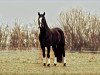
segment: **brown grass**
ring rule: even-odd
[[[38,51],[0,51],[0,74],[3,75],[67,75],[65,74],[72,75],[99,75],[100,73],[100,54],[83,53],[68,53],[66,52],[67,64],[66,68],[65,66],[64,68],[62,63],[58,63],[56,67],[54,66],[53,65],[53,53],[51,50],[51,66],[49,67],[44,67],[42,63],[42,54],[40,50],[36,50]]]

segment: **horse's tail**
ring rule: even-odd
[[[62,57],[64,51],[65,53],[64,45],[65,47],[65,39],[63,31],[60,29],[58,29],[59,34],[60,32],[61,37],[60,41],[57,45],[57,62],[62,62]]]

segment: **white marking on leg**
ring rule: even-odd
[[[66,57],[64,57],[64,63],[66,63]]]
[[[55,57],[54,60],[54,64],[57,64],[57,57]]]
[[[48,58],[48,64],[50,64],[50,58]]]
[[[46,58],[43,58],[43,63],[46,63]]]

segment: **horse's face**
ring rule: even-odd
[[[38,20],[39,28],[43,29],[45,27],[44,24],[45,19],[44,15],[45,17],[45,12],[42,14],[41,15],[38,11],[38,17],[39,15]]]

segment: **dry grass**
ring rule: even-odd
[[[41,51],[37,50],[39,51],[0,51],[0,75],[45,75],[43,74],[48,75],[63,75],[67,74],[72,75],[76,75],[80,74],[82,75],[87,74],[92,75],[96,75],[96,74],[100,75],[100,54],[83,53],[67,53],[66,51],[67,65],[66,67],[63,67],[63,64],[59,63],[58,64],[55,68],[53,65],[53,53],[51,52],[52,57],[51,58],[51,66],[49,67],[43,67],[42,62]]]

